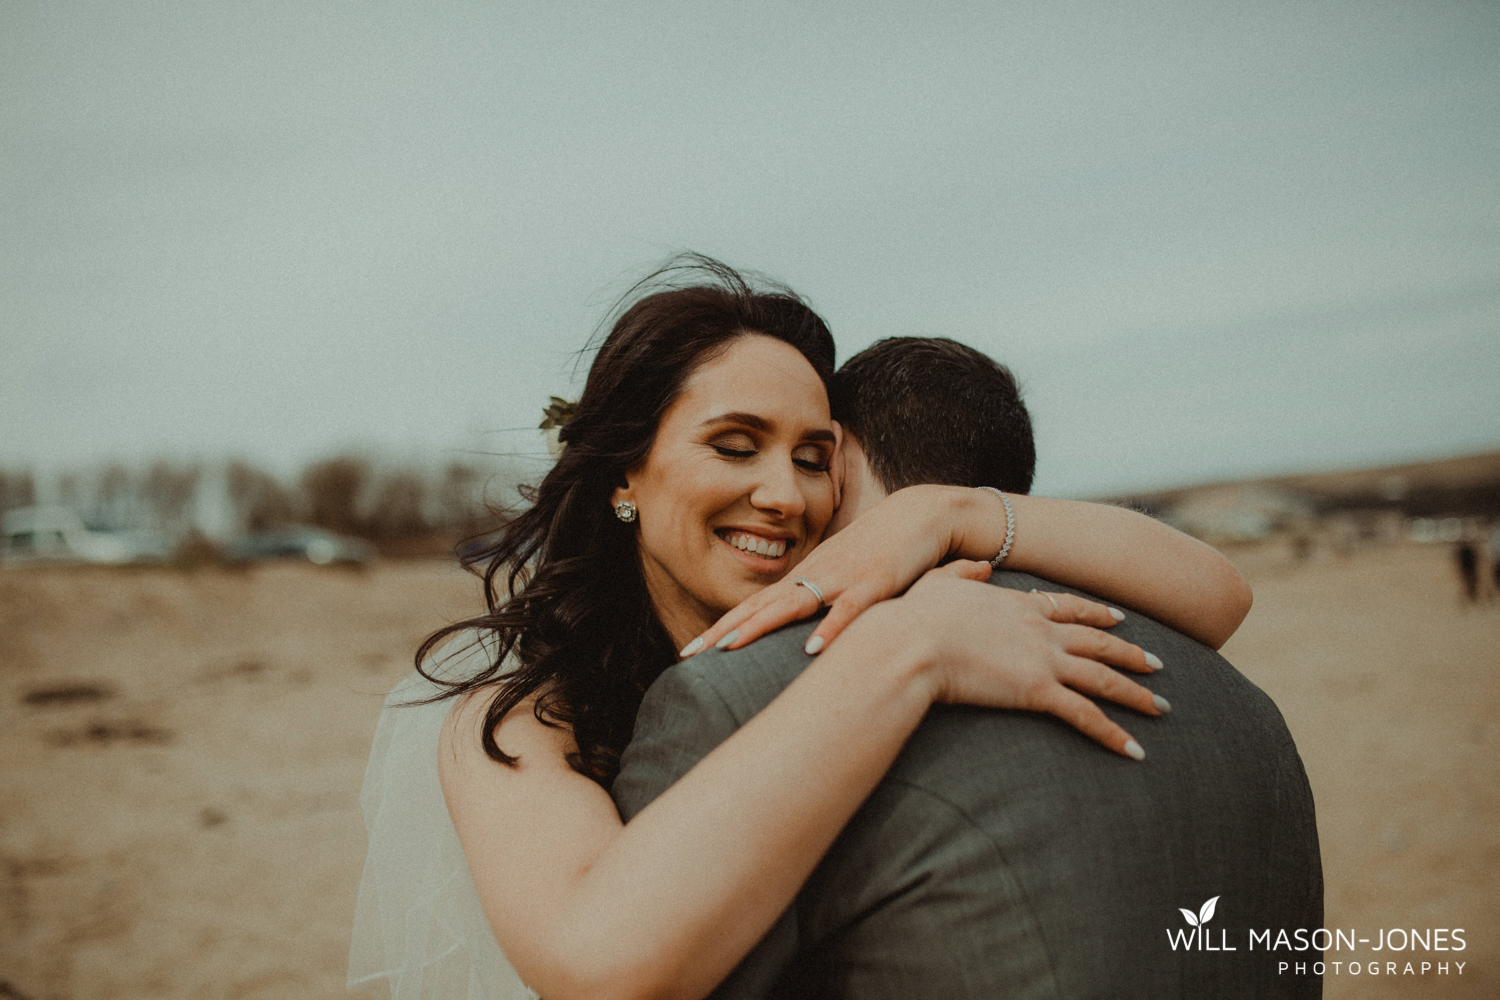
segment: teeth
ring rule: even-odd
[[[729,543],[740,550],[770,558],[780,558],[785,552],[787,543],[783,540],[772,541],[763,538],[742,533],[736,533],[725,538]]]

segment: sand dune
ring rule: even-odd
[[[356,797],[381,696],[408,669],[411,651],[429,629],[476,609],[476,582],[447,564],[404,562],[355,573],[281,565],[247,570],[31,570],[0,573],[0,994],[33,998],[342,997],[348,931],[365,843]],[[1256,610],[1225,653],[1277,700],[1300,744],[1317,798],[1328,885],[1328,927],[1465,927],[1464,975],[1327,977],[1328,997],[1494,996],[1500,980],[1500,607],[1463,608],[1447,551],[1408,545],[1372,548],[1325,561],[1295,562],[1275,545],[1235,554],[1256,587]]]

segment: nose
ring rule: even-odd
[[[789,457],[762,463],[763,473],[749,500],[755,508],[785,519],[800,516],[806,508],[807,500],[798,474]]]

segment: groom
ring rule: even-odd
[[[777,924],[716,992],[716,998],[811,997],[910,1000],[1005,997],[1085,998],[1321,997],[1320,952],[1265,945],[1321,926],[1323,885],[1312,799],[1300,759],[1275,704],[1212,650],[1133,612],[1110,631],[1161,656],[1167,668],[1143,681],[1176,708],[1169,716],[1143,718],[1103,701],[1105,713],[1132,728],[1150,752],[1140,764],[1115,756],[1046,714],[935,706]],[[1028,491],[1035,461],[1029,422],[1010,374],[981,353],[946,339],[896,338],[879,342],[845,364],[829,387],[834,415],[846,428],[845,494],[834,529],[896,488],[926,482]],[[612,792],[627,821],[756,712],[811,662],[801,649],[814,624],[804,621],[728,654],[711,650],[668,669],[647,693]],[[990,583],[1018,589],[1069,590],[1027,574],[1000,571]]]

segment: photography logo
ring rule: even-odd
[[[1167,927],[1166,932],[1171,951],[1226,952],[1266,953],[1277,975],[1386,975],[1391,976],[1464,975],[1466,963],[1452,953],[1462,953],[1468,946],[1463,927],[1379,927],[1361,932],[1360,928],[1254,927],[1233,930],[1221,925],[1213,936],[1207,926],[1213,918],[1221,895],[1206,900],[1196,911],[1178,907],[1187,927]]]

